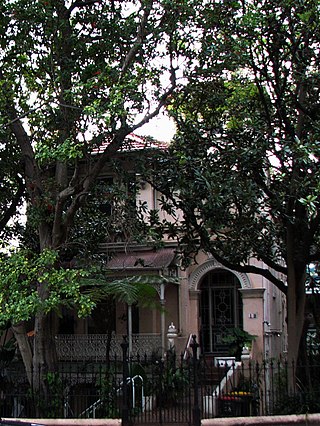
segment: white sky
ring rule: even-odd
[[[154,137],[157,141],[169,142],[174,135],[175,131],[175,126],[172,120],[167,117],[164,113],[160,113],[158,117],[155,118],[141,128],[136,130],[135,133],[142,136],[150,136]]]

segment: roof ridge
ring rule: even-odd
[[[133,151],[137,151],[145,149],[159,149],[164,150],[168,148],[169,144],[168,142],[159,141],[150,136],[141,136],[134,133],[129,133],[125,139],[123,144],[119,150],[120,152]],[[99,154],[103,153],[105,149],[110,145],[110,141],[104,141],[97,147],[93,148],[92,154]]]

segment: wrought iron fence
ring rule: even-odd
[[[63,363],[56,372],[45,375],[46,395],[36,383],[29,384],[22,370],[5,368],[1,373],[0,382],[0,417],[16,417],[35,418],[39,417],[68,418],[122,418],[124,425],[131,423],[172,423],[200,425],[200,418],[239,416],[251,416],[313,412],[320,412],[320,366],[295,366],[284,361],[265,361],[261,363],[250,361],[220,365],[213,358],[197,357],[197,344],[195,340],[191,346],[193,351],[189,358],[177,357],[173,351],[169,352],[162,358],[156,355],[143,357],[137,356],[128,358],[128,343],[122,342],[122,356],[114,356],[109,363],[83,362]]]

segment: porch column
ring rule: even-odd
[[[166,346],[165,341],[166,337],[165,322],[165,313],[164,309],[165,305],[165,300],[164,296],[165,290],[165,285],[166,284],[162,283],[160,285],[160,294],[161,314],[161,345],[164,351],[165,351]]]
[[[263,356],[264,350],[264,298],[265,288],[243,288],[239,290],[242,296],[243,306],[243,329],[253,335],[257,336],[253,343],[252,350],[255,356],[255,358]]]
[[[201,293],[201,291],[197,290],[189,290],[189,299],[188,320],[188,329],[190,334],[195,335],[196,335],[199,341],[200,341],[200,326],[201,326],[200,322],[199,301]]]
[[[128,344],[129,356],[133,355],[132,354],[132,306],[130,303],[128,306]]]

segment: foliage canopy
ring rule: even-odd
[[[139,1],[75,0],[3,0],[0,7],[0,122],[1,158],[10,154],[10,161],[1,164],[0,174],[6,178],[6,193],[1,193],[0,204],[5,209],[4,224],[15,214],[22,195],[27,204],[27,227],[21,239],[26,249],[35,251],[40,257],[25,258],[25,251],[3,260],[0,267],[8,270],[8,278],[17,275],[22,294],[26,295],[25,306],[21,301],[21,309],[35,310],[35,335],[33,349],[26,340],[24,330],[14,328],[27,370],[37,372],[55,365],[54,355],[50,349],[51,328],[48,310],[66,301],[81,305],[83,294],[79,289],[77,273],[59,267],[66,253],[73,257],[75,244],[79,248],[85,237],[90,198],[98,178],[108,176],[111,162],[122,148],[127,137],[158,114],[176,89],[180,78],[196,66],[194,39],[199,36],[193,29],[203,7],[200,1],[143,0]],[[42,268],[36,268],[37,263],[45,260],[50,253],[58,259],[50,264],[53,269],[42,274]],[[2,296],[6,302],[15,303],[3,277],[1,288],[8,291]],[[11,308],[12,320],[23,319]],[[26,260],[26,279],[23,278],[23,264]],[[84,311],[91,306],[86,298]],[[120,189],[113,194],[115,199],[121,193]],[[123,214],[132,217],[128,208]],[[34,376],[34,383],[42,382]],[[64,279],[66,284],[57,286]],[[0,222],[0,233],[4,227]]]
[[[201,24],[205,30],[199,55],[199,67],[191,82],[174,96],[169,109],[178,126],[178,133],[170,149],[157,162],[153,160],[154,174],[150,179],[163,194],[163,208],[171,214],[175,208],[181,211],[176,223],[162,223],[163,227],[173,237],[178,237],[187,259],[200,249],[207,251],[226,267],[235,270],[260,274],[272,282],[288,296],[288,318],[289,336],[297,336],[298,341],[289,340],[290,355],[295,358],[303,323],[305,292],[305,276],[307,264],[320,258],[319,158],[320,154],[319,131],[320,118],[319,103],[320,71],[318,57],[320,45],[320,12],[318,1],[238,1],[219,3],[216,8],[206,10]],[[218,27],[219,9],[222,17]]]

